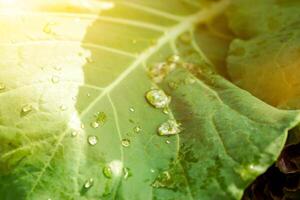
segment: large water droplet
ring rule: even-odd
[[[84,185],[85,190],[86,189],[90,189],[94,184],[94,180],[91,178],[85,182]]]
[[[152,89],[146,93],[146,98],[149,103],[156,108],[164,108],[168,107],[169,104],[171,100],[171,98],[167,96],[163,90],[157,89]]]
[[[107,166],[103,168],[103,175],[107,178],[111,179],[113,174],[111,168],[112,167]]]
[[[89,136],[88,139],[88,143],[93,146],[94,146],[98,143],[98,139],[97,136]]]
[[[175,121],[177,120],[167,120],[169,121],[165,122],[159,126],[158,130],[158,134],[162,136],[175,135],[181,132],[180,124]]]
[[[121,142],[123,147],[129,147],[131,143],[132,142],[128,139],[123,139]]]

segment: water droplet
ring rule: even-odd
[[[51,82],[55,84],[59,83],[60,79],[58,76],[54,76],[51,78]]]
[[[175,121],[177,120],[167,120],[169,121],[165,122],[159,126],[158,130],[158,134],[162,136],[175,135],[180,133],[181,131],[180,124]]]
[[[67,110],[67,106],[65,105],[61,105],[60,108],[61,111],[66,111]]]
[[[27,114],[32,111],[33,108],[32,105],[28,104],[24,106],[23,105],[21,112],[22,110],[22,114]]]
[[[151,174],[152,173],[155,173],[155,170],[154,169],[150,169]]]
[[[87,93],[87,97],[90,97],[92,95],[89,93]]]
[[[166,140],[166,144],[171,144],[171,141],[170,140]]]
[[[89,136],[88,139],[88,143],[93,146],[95,146],[98,142],[98,138],[95,136]]]
[[[71,132],[71,136],[73,137],[77,137],[75,136],[79,135],[79,131],[74,130],[74,131]]]
[[[135,112],[135,110],[132,106],[131,108],[129,108],[130,113],[131,112]]]
[[[170,88],[171,89],[175,90],[176,89],[180,86],[179,85],[178,83],[174,81],[170,81],[169,83],[168,81],[168,85]]]
[[[128,139],[123,139],[121,142],[123,147],[129,147],[131,143],[132,142]]]
[[[135,128],[134,126],[134,132],[136,133],[140,133],[142,129],[140,126],[136,126]]]
[[[85,129],[85,126],[82,122],[80,126],[82,128],[80,129]]]
[[[171,98],[166,95],[163,90],[156,89],[152,89],[146,93],[146,98],[149,103],[156,108],[164,108],[168,107],[169,104],[171,100]]]
[[[95,121],[96,122],[92,122],[91,125],[92,128],[97,128],[101,125],[99,123]]]
[[[90,189],[94,184],[94,180],[91,178],[85,182],[84,185],[85,190],[86,189]]]
[[[125,176],[123,176],[126,181],[130,176],[131,178],[132,174],[129,168],[125,167],[124,169],[123,167],[123,175]]]
[[[178,55],[173,55],[168,58],[168,62],[174,63],[178,63],[180,60],[180,56]]]
[[[0,91],[3,90],[7,89],[6,88],[6,85],[4,83],[0,83]]]
[[[107,178],[111,179],[113,174],[111,168],[108,166],[107,166],[103,168],[103,175]]]

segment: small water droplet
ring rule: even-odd
[[[4,83],[0,83],[0,91],[3,90],[7,89],[6,88],[6,85]]]
[[[149,69],[148,74],[153,81],[157,83],[158,83],[162,82],[167,75],[176,68],[177,64],[175,63],[166,62],[162,62],[155,65],[150,68]]]
[[[168,84],[169,88],[174,90],[178,88],[179,86],[179,84],[178,83],[174,81],[172,81],[168,82]]]
[[[170,140],[166,140],[166,144],[171,144],[171,141]]]
[[[167,96],[163,90],[157,89],[152,89],[146,93],[146,98],[149,103],[156,108],[164,108],[168,107],[169,104],[171,100],[171,98]]]
[[[162,136],[175,135],[180,133],[181,131],[180,124],[175,121],[177,120],[167,120],[169,121],[165,122],[159,126],[158,130],[158,134]]]
[[[55,84],[59,83],[60,79],[58,76],[54,76],[51,78],[51,82]]]
[[[106,178],[111,179],[113,174],[111,168],[112,167],[107,166],[103,168],[103,174]]]
[[[95,121],[96,122],[92,122],[91,125],[92,128],[97,128],[101,125],[99,123]]]
[[[131,108],[129,108],[130,113],[131,112],[135,112],[135,110],[132,106]]]
[[[85,129],[85,126],[82,122],[80,126],[82,128],[80,129]]]
[[[155,170],[154,169],[150,169],[151,174],[152,173],[155,173]]]
[[[23,115],[24,113],[24,115],[27,114],[32,111],[33,108],[32,105],[28,104],[24,106],[23,106],[21,111]]]
[[[85,190],[86,189],[90,189],[94,184],[94,180],[91,178],[85,182],[84,185]]]
[[[88,139],[88,143],[93,146],[94,146],[98,143],[98,139],[97,136],[89,136]]]
[[[131,143],[132,142],[128,139],[123,139],[121,142],[123,147],[129,147]]]
[[[131,178],[132,174],[129,168],[125,167],[124,169],[123,167],[123,176],[126,181],[130,176]]]
[[[71,136],[73,137],[77,137],[75,136],[79,135],[79,131],[75,130],[71,132]]]
[[[92,95],[89,93],[87,93],[87,97],[90,97]]]
[[[170,113],[169,108],[164,108],[163,111],[164,114],[168,115]]]
[[[134,132],[136,133],[140,133],[142,130],[143,129],[139,126],[135,126],[137,127],[134,127]]]

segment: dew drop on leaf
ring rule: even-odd
[[[163,63],[159,63],[153,66],[149,69],[148,74],[153,81],[157,83],[158,83],[162,82],[167,75],[176,68],[176,63],[172,62],[161,62]]]
[[[71,136],[73,137],[77,137],[75,136],[79,135],[79,131],[75,130],[71,132]]]
[[[4,83],[0,83],[0,91],[3,90],[7,89],[6,88],[6,85]]]
[[[123,139],[121,142],[123,147],[129,147],[131,143],[132,142],[128,139]]]
[[[91,178],[85,182],[84,185],[85,190],[86,189],[90,189],[94,184],[94,180]]]
[[[23,106],[21,110],[22,114],[25,115],[32,111],[33,108],[32,105],[28,104],[24,106]]]
[[[95,121],[91,123],[91,127],[93,128],[97,128],[101,125],[97,122]]]
[[[98,143],[98,139],[97,136],[89,136],[88,139],[88,143],[93,146],[94,146]]]
[[[129,108],[130,113],[131,112],[135,112],[135,110],[132,106],[131,108]]]
[[[169,104],[171,100],[171,98],[167,96],[163,90],[157,89],[152,89],[146,93],[146,98],[148,102],[149,103],[156,108],[164,108],[168,107]]]
[[[111,179],[113,174],[112,175],[112,171],[110,167],[109,166],[105,166],[107,167],[104,167],[102,173],[103,171],[103,175],[107,178]]]
[[[170,140],[166,140],[166,144],[170,144],[172,142]]]
[[[98,112],[96,115],[96,122],[100,124],[104,124],[107,120],[107,116],[106,113],[102,112]]]
[[[158,130],[158,134],[162,136],[175,135],[180,133],[181,131],[180,124],[177,123],[175,119],[174,121],[173,119],[171,120],[167,120],[169,121],[165,122],[159,126]]]
[[[142,129],[140,126],[136,126],[135,128],[134,126],[134,132],[136,133],[140,133]]]

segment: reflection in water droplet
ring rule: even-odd
[[[6,88],[6,85],[4,83],[0,83],[0,91],[3,90],[7,89]]]
[[[108,166],[107,166],[103,168],[103,174],[105,177],[110,179],[111,177],[112,179],[112,174],[113,176],[111,168]]]
[[[123,147],[129,147],[131,143],[132,142],[128,139],[123,139],[121,142]]]
[[[98,142],[98,138],[95,136],[89,136],[88,139],[88,143],[93,146],[95,146]]]
[[[180,133],[181,131],[180,124],[175,121],[177,120],[167,120],[169,121],[165,122],[159,126],[158,130],[158,134],[162,136],[174,135]]]
[[[148,102],[149,103],[156,108],[164,108],[168,107],[169,104],[171,100],[171,98],[167,96],[163,90],[157,89],[152,89],[146,93],[146,98]]]
[[[86,189],[90,189],[94,184],[94,180],[91,178],[85,182],[84,185],[85,190]]]
[[[23,115],[26,114],[27,114],[32,111],[33,108],[32,105],[28,104],[24,106],[23,106],[21,110],[21,111]]]
[[[140,126],[136,126],[135,128],[134,126],[134,132],[136,133],[140,133],[142,129]]]
[[[54,76],[51,78],[51,82],[55,84],[59,83],[60,79],[58,76]]]
[[[91,125],[92,128],[97,128],[101,125],[97,122],[92,122]]]

